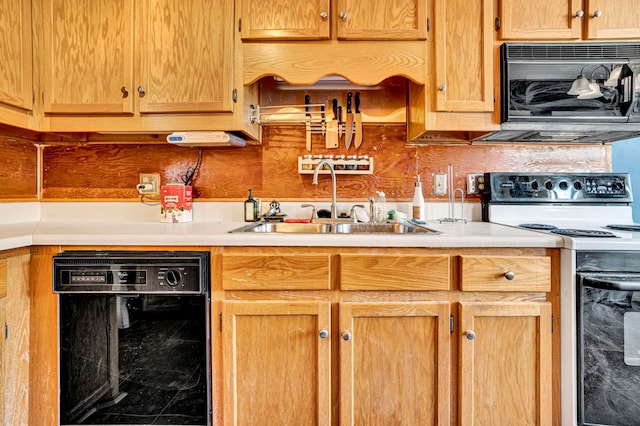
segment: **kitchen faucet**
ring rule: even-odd
[[[316,166],[314,173],[312,182],[314,185],[318,185],[318,175],[320,171],[324,165],[328,166],[331,175],[332,183],[332,193],[331,216],[332,220],[337,218],[337,208],[336,185],[336,177],[333,165],[330,160],[326,159],[322,159]]]

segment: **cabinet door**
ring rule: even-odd
[[[235,301],[223,303],[223,365],[225,377],[224,414],[226,425],[329,425],[331,421],[331,342],[330,303],[313,301],[306,302],[288,301]]]
[[[133,54],[134,0],[43,0],[44,104],[44,113],[101,114],[112,114],[133,113]]]
[[[582,6],[582,0],[501,0],[499,13],[500,23],[500,38],[506,40],[512,39],[516,40],[559,39],[577,39],[581,38],[582,15],[586,13]]]
[[[5,384],[5,377],[4,366],[6,363],[4,356],[5,352],[4,347],[5,343],[5,329],[6,325],[5,312],[2,306],[0,306],[0,383],[2,386],[2,392],[0,392],[0,424],[6,424],[5,413],[5,402],[4,398],[5,390],[7,387]]]
[[[31,0],[0,0],[0,55],[2,70],[2,79],[0,79],[0,103],[6,104],[27,110],[31,110],[33,102],[32,65]]]
[[[606,0],[584,0],[586,4],[585,10],[586,38],[591,39],[635,39],[640,38],[640,5],[637,0],[618,0],[614,1]]]
[[[139,100],[139,109],[141,113],[188,112],[213,112],[232,111],[233,77],[233,0],[228,0],[144,0],[142,4],[142,22],[136,38],[136,47],[140,62],[140,72],[135,95]]]
[[[414,425],[449,425],[450,377],[450,311],[448,302],[406,302],[402,303],[342,303],[339,308],[340,340],[340,424],[347,425],[377,424],[382,425],[403,423],[409,418]]]
[[[509,424],[546,425],[551,424],[551,305],[545,302],[533,302],[475,303],[460,303],[460,326],[458,332],[460,337],[459,400],[461,426]]]
[[[493,111],[493,35],[492,18],[493,2],[489,0],[436,0],[435,6],[436,28],[435,38],[436,102],[436,111],[469,112]]]
[[[426,40],[426,12],[427,2],[423,0],[366,0],[362,1],[342,0],[337,0],[338,39],[383,40]]]
[[[330,0],[312,0],[300,1],[278,0],[241,0],[241,36],[242,40],[263,39],[278,39],[299,40],[328,39],[330,34]]]

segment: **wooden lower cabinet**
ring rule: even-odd
[[[404,424],[427,425],[449,425],[450,373],[450,311],[448,302],[383,302],[379,303],[341,303],[339,307],[340,339],[340,425],[393,425]]]
[[[223,303],[223,362],[225,367],[224,398],[224,425],[331,425],[331,342],[330,303],[314,301],[231,301]]]
[[[224,382],[215,405],[222,413],[219,418],[224,425],[506,425],[556,425],[560,385],[552,377],[557,374],[557,333],[552,332],[552,313],[556,315],[559,252],[545,249],[426,249],[412,248],[233,247],[221,248],[212,265],[221,267],[214,284],[220,297],[222,318],[219,336],[222,348],[219,370]]]
[[[550,425],[552,417],[551,400],[552,391],[551,304],[544,302],[503,302],[497,303],[475,302],[460,302],[459,307],[459,410],[460,425]]]
[[[5,336],[5,332],[4,332],[6,325],[5,314],[4,309],[0,307],[0,371],[0,382],[3,386],[2,387],[2,391],[0,391],[0,424],[6,424],[4,405],[5,406],[4,390],[5,376],[4,368],[5,362],[5,352],[4,348]]]

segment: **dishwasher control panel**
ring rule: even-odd
[[[54,293],[133,293],[156,294],[202,294],[208,289],[209,277],[209,252],[177,251],[65,251],[53,257],[54,281]]]

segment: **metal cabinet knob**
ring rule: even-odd
[[[504,276],[507,280],[513,280],[515,277],[515,273],[511,271],[509,271],[505,273]]]
[[[129,94],[129,91],[126,86],[122,86],[121,89],[122,96],[123,98],[127,98]]]
[[[347,341],[351,340],[351,333],[348,331],[344,331],[341,336],[343,340]]]
[[[474,340],[476,336],[474,331],[470,330],[467,330],[465,333],[466,338],[469,340]]]
[[[347,12],[345,11],[341,11],[339,15],[342,20],[346,20],[347,18]]]
[[[327,338],[329,333],[328,332],[327,330],[323,329],[319,331],[319,337],[323,339]]]
[[[584,16],[584,12],[583,10],[579,10],[575,13],[574,18],[580,18]]]
[[[140,97],[144,97],[146,93],[145,88],[143,86],[139,86],[137,90],[139,94]]]
[[[441,84],[443,85],[440,85],[438,89],[441,91],[444,91],[442,92],[446,91],[447,87],[445,84]]]
[[[596,10],[592,16],[593,19],[598,18],[602,16],[602,11],[600,10]]]
[[[322,20],[326,20],[328,17],[328,13],[325,11],[321,11],[320,14],[320,16]]]

